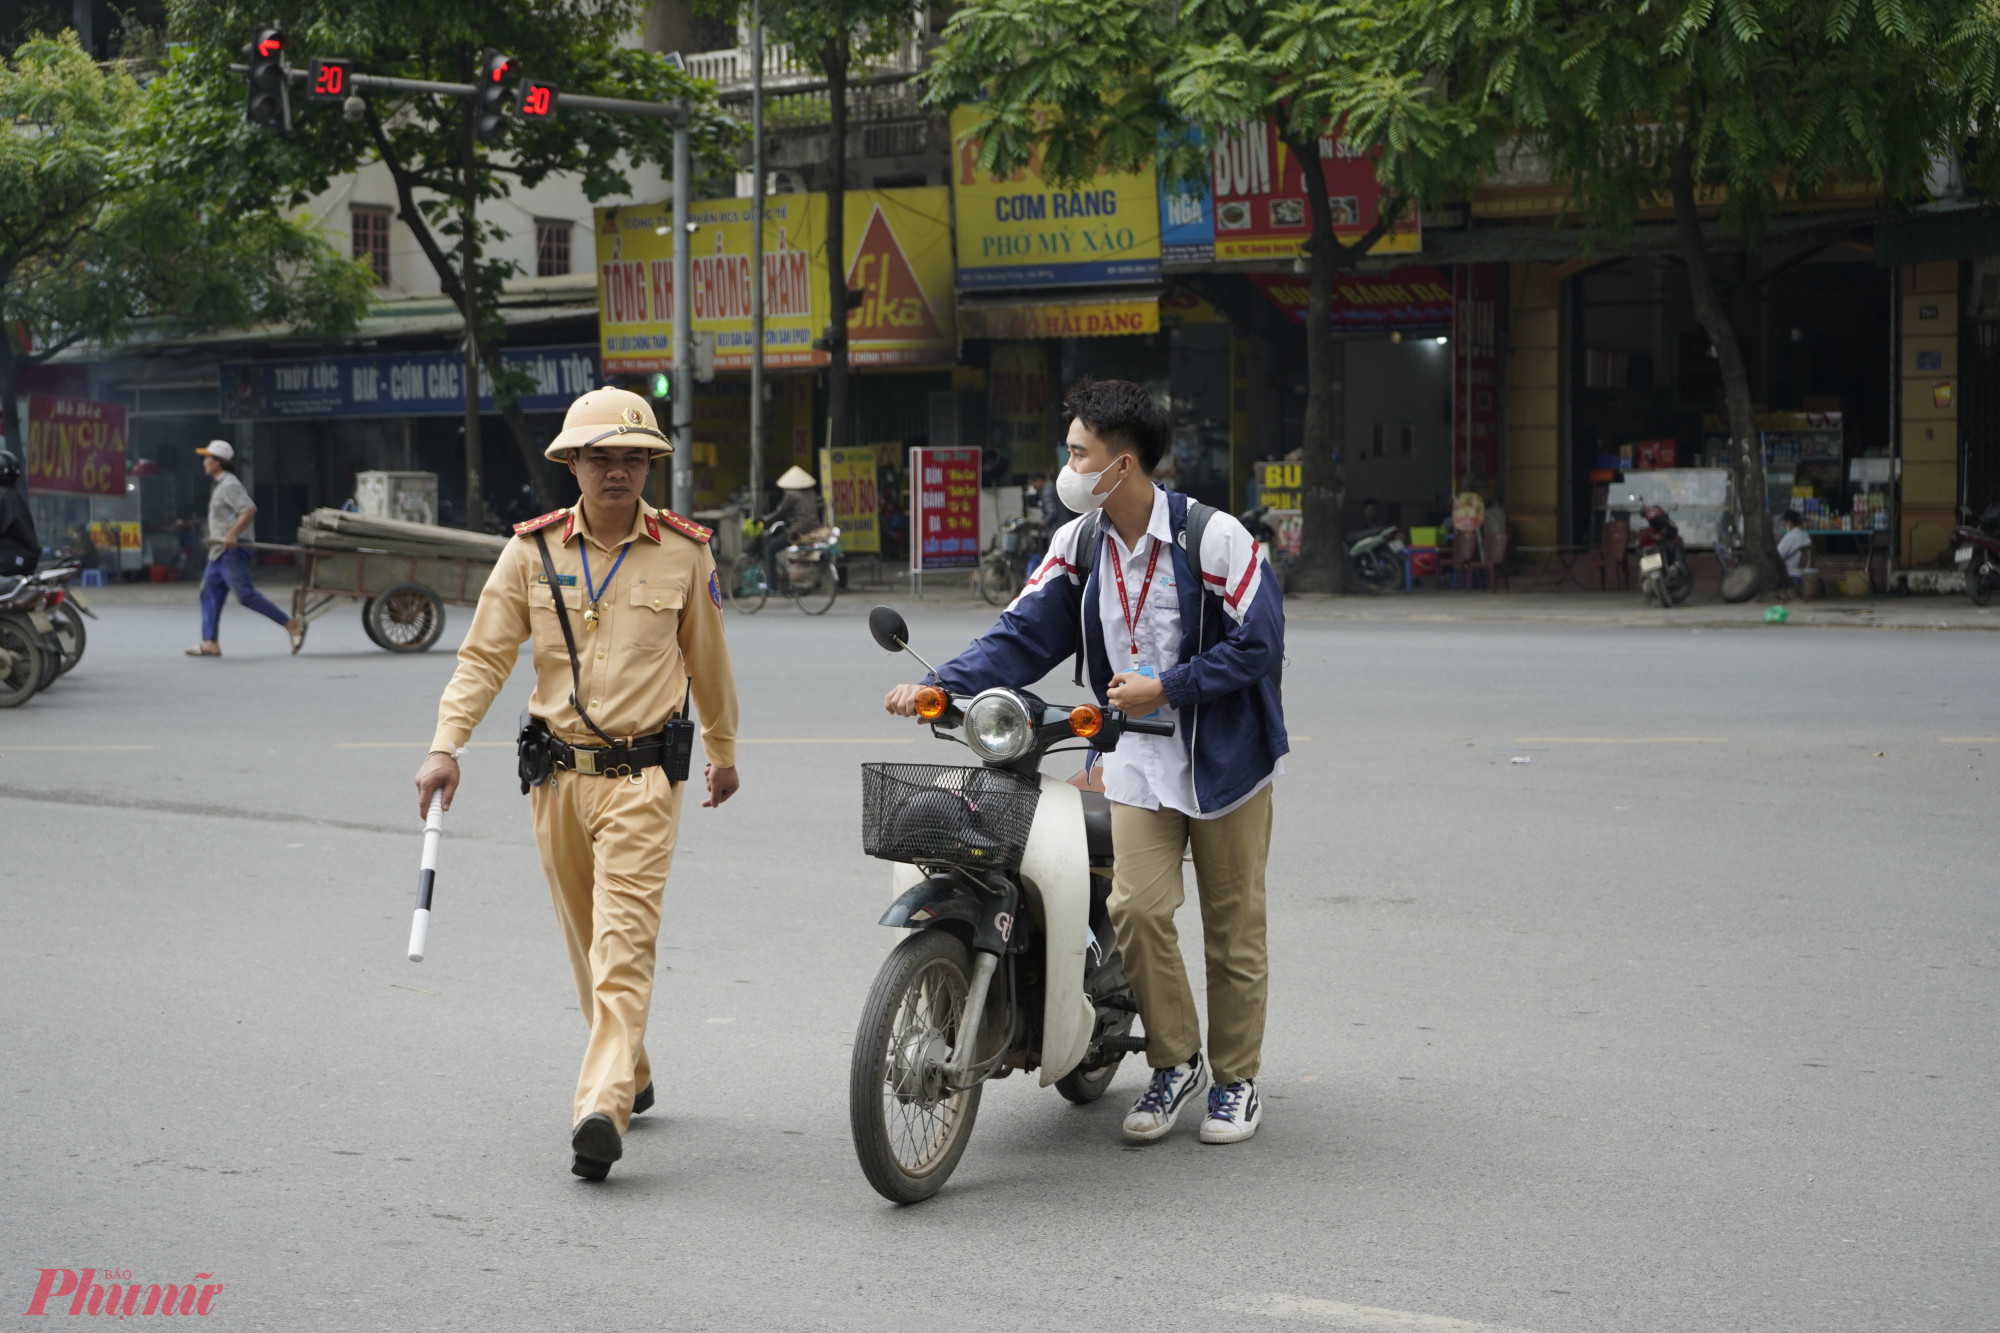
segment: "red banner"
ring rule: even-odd
[[[1301,163],[1268,120],[1241,125],[1238,134],[1220,138],[1211,154],[1214,213],[1214,257],[1217,261],[1259,258],[1288,258],[1300,253],[1311,226],[1308,193]],[[1345,243],[1355,242],[1376,224],[1380,191],[1372,161],[1350,150],[1344,142],[1329,136],[1319,140],[1321,165],[1334,215],[1334,232]],[[1374,254],[1415,253],[1421,249],[1421,229],[1414,211],[1387,232],[1370,251]]]
[[[1330,319],[1335,328],[1355,330],[1364,329],[1448,329],[1454,320],[1451,281],[1433,265],[1412,265],[1377,274],[1342,273],[1335,278]],[[1305,323],[1310,297],[1310,277],[1259,273],[1249,277],[1297,323]]]
[[[979,523],[981,452],[978,448],[918,448],[910,451],[912,521],[911,568],[916,571],[974,567],[978,562],[980,542]]]
[[[126,408],[119,404],[33,393],[29,395],[27,478],[30,491],[119,497],[125,494]]]

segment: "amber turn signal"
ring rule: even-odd
[[[918,690],[915,701],[916,712],[919,717],[926,720],[935,720],[943,716],[949,704],[948,696],[940,689],[926,685]]]
[[[1074,708],[1069,717],[1070,729],[1074,735],[1087,739],[1095,737],[1103,729],[1103,715],[1096,706],[1084,705]]]

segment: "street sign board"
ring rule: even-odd
[[[126,491],[127,408],[118,404],[31,392],[28,405],[27,488],[32,492],[123,497]]]
[[[416,352],[373,355],[321,356],[224,364],[220,369],[220,416],[225,420],[456,415],[464,413],[463,356],[459,352]],[[600,385],[595,349],[588,346],[501,349],[503,363],[528,375],[532,389],[517,400],[526,412],[562,412],[575,397]],[[480,388],[483,410],[497,411],[489,378],[482,368]]]
[[[912,572],[974,567],[978,564],[980,544],[979,522],[980,508],[981,451],[976,448],[919,448],[910,450],[911,537],[910,548]]]

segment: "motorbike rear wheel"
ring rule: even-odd
[[[943,1096],[938,1066],[959,1039],[969,988],[970,968],[966,946],[955,936],[936,929],[918,932],[899,943],[886,960],[866,1001],[854,1044],[850,1076],[850,1125],[859,1163],[870,1184],[892,1203],[914,1203],[933,1196],[946,1182],[967,1147],[984,1084]]]
[[[1691,595],[1694,581],[1691,568],[1684,562],[1677,562],[1666,568],[1664,580],[1664,589],[1668,605],[1678,606],[1686,603]]]
[[[838,579],[836,571],[830,563],[823,562],[817,567],[815,580],[809,585],[795,585],[791,593],[800,610],[807,615],[824,615],[833,605],[838,595]]]
[[[738,557],[731,567],[727,585],[729,604],[733,610],[743,614],[753,614],[762,609],[768,599],[771,590],[762,559],[756,555],[746,553]]]
[[[58,675],[66,673],[81,661],[87,638],[82,613],[66,600],[50,615],[56,626],[56,638],[61,650],[61,662],[58,669]]]
[[[1005,607],[1011,603],[1019,587],[1012,563],[1004,554],[992,552],[982,560],[978,574],[979,591],[982,597],[990,606]]]
[[[1965,585],[1968,596],[1975,605],[1984,606],[1990,602],[1995,583],[2000,580],[2000,571],[1995,570],[1991,557],[1982,551],[1975,549],[1974,555],[1965,572]]]
[[[43,639],[24,616],[0,615],[0,708],[18,707],[40,689],[45,672]]]
[[[1400,578],[1400,565],[1386,549],[1364,553],[1356,558],[1356,571],[1366,591],[1375,595],[1387,594]]]

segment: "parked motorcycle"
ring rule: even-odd
[[[1975,526],[1960,527],[1954,530],[1953,537],[1959,544],[1955,552],[1955,564],[1963,572],[1967,594],[1976,605],[1985,606],[2000,588],[2000,501],[1984,510]]]
[[[80,562],[69,561],[40,569],[31,577],[45,589],[54,594],[54,598],[46,608],[54,625],[54,631],[60,652],[58,675],[66,673],[80,661],[86,644],[84,617],[97,618],[80,593],[68,584],[82,571]]]
[[[1690,597],[1694,581],[1683,538],[1665,509],[1656,504],[1641,510],[1645,525],[1638,531],[1641,550],[1639,563],[1642,598],[1647,603],[1665,607],[1682,605]]]
[[[806,615],[821,615],[831,608],[839,590],[839,527],[828,528],[825,535],[811,542],[794,542],[786,525],[780,520],[762,532],[758,541],[732,564],[726,587],[731,608],[749,615],[761,610],[772,593],[791,597]]]
[[[994,546],[983,556],[977,577],[980,594],[991,605],[1003,607],[1009,605],[1028,579],[1037,559],[1046,549],[1046,531],[1038,518],[1024,516],[1010,516],[1004,520]]]
[[[1364,529],[1346,535],[1346,557],[1356,577],[1367,592],[1375,594],[1385,593],[1402,582],[1404,577],[1405,544],[1401,541],[1398,529],[1392,526]]]
[[[1174,724],[1135,721],[1114,708],[1052,706],[1022,689],[992,688],[966,699],[929,686],[918,692],[917,711],[939,737],[964,742],[980,765],[864,764],[863,839],[866,853],[893,862],[892,887],[899,893],[879,924],[910,930],[885,961],[865,1002],[852,1053],[849,1120],[862,1171],[879,1194],[901,1204],[927,1199],[944,1185],[966,1149],[986,1081],[1039,1067],[1041,1084],[1082,1105],[1105,1094],[1124,1055],[1144,1050],[1144,1038],[1130,1035],[1136,1008],[1107,912],[1111,863],[1110,806],[1105,797],[1039,773],[1042,758],[1066,742],[1108,754],[1128,732],[1171,737]],[[870,632],[884,650],[912,652],[903,616],[879,606],[870,613]]]
[[[17,707],[53,681],[61,670],[61,648],[56,636],[55,622],[46,609],[53,597],[60,598],[60,589],[53,594],[29,575],[0,579],[0,708]]]

